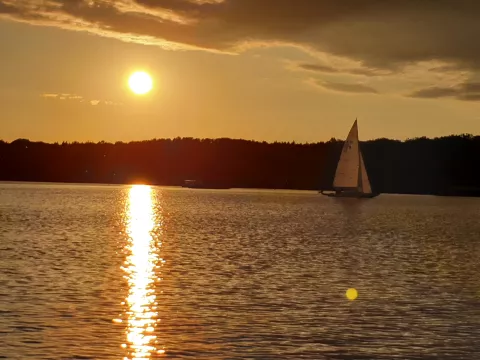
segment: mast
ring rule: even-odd
[[[362,179],[361,160],[361,153],[360,144],[359,140],[358,141],[358,148],[359,146],[358,153],[358,176],[358,191],[361,192],[362,192]],[[360,139],[359,138],[358,133],[358,124],[357,126],[357,139]],[[357,123],[357,119],[356,117],[355,123]]]

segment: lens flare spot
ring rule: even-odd
[[[358,291],[354,288],[349,288],[346,292],[346,297],[351,301],[357,299],[358,295]]]

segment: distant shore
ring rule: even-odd
[[[49,185],[53,186],[57,185],[74,186],[103,186],[107,187],[114,186],[125,186],[144,185],[158,187],[190,190],[196,191],[199,190],[213,190],[222,192],[225,191],[268,191],[291,192],[297,193],[301,192],[314,194],[318,194],[318,190],[312,189],[293,189],[271,188],[239,188],[235,187],[222,189],[208,188],[188,188],[181,185],[169,185],[142,183],[115,183],[117,184],[109,183],[103,183],[59,182],[20,181],[6,181],[0,180],[0,185]],[[451,191],[447,193],[439,194],[429,194],[407,193],[382,193],[385,195],[398,195],[421,196],[431,196],[454,197],[480,197],[480,189],[460,189],[455,191]]]
[[[325,142],[306,144],[287,142],[270,143],[244,140],[176,138],[144,141],[107,143],[58,143],[50,144],[19,139],[9,143],[0,140],[0,181],[14,181],[79,184],[120,184],[143,183],[162,186],[182,186],[187,179],[201,179],[204,183],[223,188],[306,190],[312,191],[331,190],[334,175],[343,141],[335,139]],[[451,196],[480,196],[480,170],[476,165],[480,149],[480,136],[465,134],[432,139],[420,138],[403,141],[384,139],[361,142],[361,148],[372,187],[376,193],[417,194]]]

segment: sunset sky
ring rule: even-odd
[[[125,141],[169,137],[225,137],[261,140],[312,142],[345,137],[353,121],[358,117],[360,138],[365,139],[384,137],[402,139],[424,135],[429,137],[463,133],[480,133],[480,21],[480,0],[456,0],[151,0],[0,0],[0,139],[11,141],[17,138],[46,141]],[[128,88],[128,75],[137,70],[147,71],[154,80],[154,91],[142,96],[136,95]]]

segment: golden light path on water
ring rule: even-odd
[[[154,192],[150,186],[142,185],[135,185],[130,188],[126,212],[127,220],[127,232],[129,239],[127,246],[127,256],[124,268],[129,287],[128,297],[126,298],[127,312],[126,344],[121,345],[128,350],[128,357],[123,358],[133,360],[150,359],[153,354],[157,356],[165,353],[163,349],[157,348],[156,336],[154,335],[157,319],[155,288],[155,267],[163,259],[159,259],[157,249],[160,245],[160,241],[154,235],[155,229],[162,224],[156,224],[155,206],[156,202]]]

